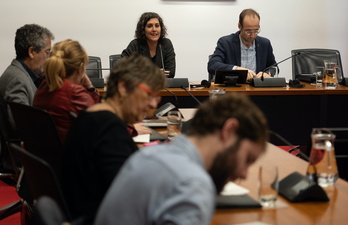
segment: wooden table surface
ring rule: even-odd
[[[268,224],[278,224],[285,225],[289,224],[302,225],[333,225],[348,224],[348,183],[339,178],[334,187],[325,189],[330,199],[330,202],[315,202],[291,203],[282,197],[278,196],[278,208],[274,209],[241,209],[217,210],[213,218],[211,225],[227,225],[249,223],[259,221]],[[267,152],[253,165],[250,167],[247,180],[237,181],[236,183],[250,190],[249,195],[257,200],[257,170],[260,165],[265,164],[269,164],[278,165],[280,178],[282,179],[291,173],[295,171],[305,174],[308,163],[305,161],[280,149],[273,145],[269,144]]]

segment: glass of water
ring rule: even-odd
[[[278,180],[278,168],[277,166],[269,165],[261,165],[259,169],[259,179],[258,183],[259,193],[259,201],[261,205],[265,208],[275,208],[278,194],[279,181]]]
[[[174,110],[173,111],[169,111],[167,117],[167,128],[168,138],[171,139],[176,138],[174,137],[181,133],[181,129],[182,119],[180,111]]]

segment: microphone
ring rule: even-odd
[[[192,93],[188,91],[185,87],[181,86],[181,88],[185,90],[200,106],[202,104]]]
[[[301,54],[302,53],[298,52],[293,55],[273,64],[270,66],[264,69],[262,72],[261,80],[263,81],[264,79],[263,73],[270,69],[271,67],[276,66],[278,67],[278,65],[296,56]],[[278,70],[279,72],[279,67]]]
[[[164,89],[175,97],[176,104],[175,105],[178,109],[179,105],[179,104],[177,96],[175,93],[166,88]]]
[[[165,71],[164,62],[162,50],[161,44],[159,44],[160,52],[161,60],[162,64],[163,72]]]

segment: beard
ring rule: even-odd
[[[223,189],[223,188],[228,181],[231,180],[237,179],[235,173],[238,161],[237,157],[236,159],[236,154],[240,146],[240,139],[238,139],[234,145],[218,154],[215,158],[210,169],[209,168],[208,172],[212,179],[216,189],[218,195],[219,194],[220,194]]]

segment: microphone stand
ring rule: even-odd
[[[188,91],[185,87],[181,86],[181,88],[185,90],[200,106],[202,104],[192,93]]]
[[[286,79],[283,77],[279,77],[275,78],[275,77],[268,79],[264,79],[263,73],[273,66],[277,66],[277,68],[279,64],[292,58],[300,54],[299,52],[295,54],[280,61],[268,67],[262,71],[262,75],[261,78],[253,78],[251,82],[251,85],[255,87],[286,87]]]

